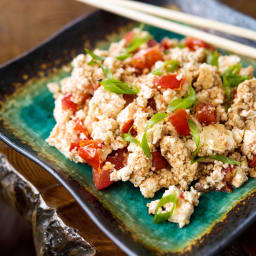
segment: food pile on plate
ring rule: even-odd
[[[177,223],[182,227],[188,223],[201,194],[213,190],[231,192],[233,188],[238,188],[251,177],[256,177],[256,81],[253,66],[242,67],[239,57],[234,55],[222,56],[213,46],[194,38],[187,38],[181,41],[165,38],[159,43],[154,40],[152,36],[140,27],[128,32],[121,41],[112,43],[108,50],[87,50],[72,61],[73,69],[71,76],[62,80],[60,84],[52,83],[48,85],[55,98],[54,116],[57,122],[46,142],[55,147],[71,160],[80,163],[86,163],[92,166],[94,182],[97,189],[104,189],[118,181],[130,182],[139,188],[144,197],[153,198],[158,190],[165,188],[162,199],[153,201],[147,205],[149,214],[154,214],[154,222],[159,223],[166,220]]]

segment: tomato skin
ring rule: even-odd
[[[110,175],[112,171],[113,170],[104,170],[102,167],[98,169],[93,168],[93,177],[95,185],[98,190],[101,190],[106,188],[112,184],[114,182],[110,180]],[[114,165],[116,170],[119,170],[124,167],[125,163],[127,159],[127,148],[122,148],[124,149],[117,149],[119,150],[113,152],[107,157],[106,162],[110,162]]]
[[[185,45],[192,51],[194,51],[198,49],[199,48],[213,49],[212,48],[212,46],[211,46],[207,43],[199,39],[191,37],[187,37],[185,40]]]
[[[171,114],[169,118],[171,122],[178,134],[182,136],[186,136],[190,135],[190,130],[188,124],[187,119],[189,116],[185,109],[178,109],[172,114]]]
[[[173,44],[169,38],[163,38],[161,42],[160,41],[160,46],[165,50],[167,50],[173,47]]]
[[[156,103],[154,99],[155,98],[151,98],[148,100],[147,107],[148,107],[152,108],[155,112],[157,110]]]
[[[110,175],[111,171],[110,170],[98,169],[93,168],[93,178],[95,186],[98,190],[101,190],[106,188],[110,186],[110,185],[114,182],[110,180]]]
[[[256,155],[254,155],[252,161],[251,159],[248,163],[248,166],[251,168],[255,168],[256,166]]]
[[[157,41],[153,39],[149,39],[147,43],[148,48],[149,47],[152,47],[158,45],[158,42]]]
[[[159,45],[154,45],[156,46],[150,47],[151,48],[141,50],[134,55],[131,60],[131,62],[132,66],[140,70],[142,70],[145,68],[151,68],[155,63],[156,62],[160,60],[163,60],[163,54],[161,50],[160,49]]]
[[[62,109],[65,110],[70,110],[74,113],[76,112],[78,107],[76,103],[74,103],[71,99],[72,95],[69,93],[67,93],[62,99]]]
[[[180,90],[185,81],[184,77],[181,77],[181,80],[177,79],[177,74],[166,74],[168,75],[164,75],[156,77],[154,81],[154,85],[157,87],[164,88],[162,89],[167,89]]]
[[[75,125],[74,129],[77,133],[81,133],[85,135],[84,136],[87,138],[85,139],[90,139],[90,137],[89,133],[85,127],[83,127],[81,120],[77,119],[75,121],[76,125]]]
[[[77,142],[72,142],[70,145],[69,151],[70,153],[73,149],[78,150],[80,143],[79,145],[79,141],[75,141]]]
[[[116,170],[119,170],[124,167],[127,160],[127,152],[128,154],[127,148],[122,148],[124,149],[118,149],[118,150],[113,152],[107,157],[106,162],[110,162],[114,165]]]
[[[134,31],[130,31],[126,33],[123,38],[125,41],[127,46],[130,42],[131,43],[134,38],[136,33]]]
[[[78,144],[80,144],[78,150],[78,155],[82,158],[90,165],[94,168],[96,169],[100,169],[102,161],[98,151],[98,148],[101,148],[102,144],[101,142],[94,140],[83,140]]]
[[[131,120],[129,120],[123,124],[123,126],[121,128],[121,132],[124,133],[128,133],[130,129],[133,125],[134,121],[132,118]]]
[[[210,104],[200,103],[196,106],[195,115],[196,119],[202,124],[206,125],[215,124],[216,124],[217,120],[216,119],[216,112],[215,107]]]
[[[155,170],[159,170],[167,167],[168,165],[168,163],[166,159],[162,156],[160,151],[154,151],[156,152],[151,152],[152,158],[152,167],[156,168],[155,169]]]
[[[126,101],[125,106],[125,107],[131,103],[133,102],[136,97],[135,95],[124,94],[123,97],[124,100]]]

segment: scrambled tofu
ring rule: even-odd
[[[154,198],[156,192],[166,188],[162,198],[172,194],[177,198],[176,202],[168,202],[159,208],[159,200],[155,200],[148,204],[148,212],[156,217],[161,213],[166,213],[168,221],[176,223],[181,227],[188,224],[195,207],[199,202],[199,195],[212,190],[229,192],[245,183],[249,177],[256,177],[256,81],[253,67],[242,67],[238,55],[222,56],[206,43],[189,38],[179,42],[174,39],[165,38],[159,43],[152,39],[147,32],[136,28],[125,35],[122,40],[111,44],[108,50],[97,49],[77,56],[72,62],[73,68],[71,76],[62,80],[60,84],[52,83],[48,86],[55,99],[54,115],[56,124],[46,142],[55,147],[71,160],[80,163],[86,163],[92,166],[95,185],[98,189],[103,189],[118,181],[130,182],[139,189],[145,198]],[[142,39],[136,49],[127,50],[138,38]]]

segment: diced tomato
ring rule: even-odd
[[[70,145],[69,151],[70,153],[73,149],[78,150],[80,145],[79,141],[75,142],[72,142]]]
[[[223,169],[223,171],[225,174],[224,181],[229,184],[230,184],[233,178],[233,173],[232,175],[233,169],[230,165],[228,167]]]
[[[89,145],[93,145],[95,147],[100,149],[102,148],[104,143],[100,140],[84,139],[86,140],[80,140],[79,142],[79,146],[82,147]]]
[[[189,116],[185,109],[177,109],[174,113],[170,115],[170,120],[175,129],[179,135],[184,136],[190,135],[190,131],[187,120],[188,116]]]
[[[173,45],[172,41],[168,38],[163,38],[160,44],[160,48],[161,46],[164,50],[168,50],[168,49],[173,47]]]
[[[75,131],[79,133],[83,133],[86,138],[89,139],[90,137],[89,132],[87,130],[82,124],[81,120],[78,119],[74,122],[76,122],[76,124],[74,128]]]
[[[168,163],[164,157],[162,156],[160,151],[154,151],[156,152],[151,152],[152,156],[152,167],[156,168],[154,169],[157,170],[162,169],[167,167],[168,165]]]
[[[232,186],[230,184],[226,184],[225,186],[221,188],[222,193],[223,192],[226,192],[231,193],[232,191]]]
[[[80,141],[80,146],[78,150],[78,153],[81,158],[82,158],[90,165],[94,168],[96,169],[100,169],[102,161],[98,151],[99,150],[97,149],[102,147],[102,143],[98,141],[94,140],[82,140],[84,141]]]
[[[124,36],[123,38],[126,42],[126,46],[127,45],[133,41],[131,40],[133,40],[136,33],[133,31],[129,31],[131,32],[127,32]]]
[[[216,112],[215,107],[210,104],[200,103],[196,106],[195,115],[195,116],[200,123],[206,125],[214,124],[217,122],[216,117]]]
[[[107,157],[106,161],[110,162],[114,165],[116,170],[118,170],[124,167],[125,164],[127,160],[127,148],[122,148],[124,149],[118,149],[118,150],[113,152]]]
[[[252,161],[251,159],[248,163],[248,166],[251,168],[255,168],[256,166],[256,155],[254,155]]]
[[[180,77],[182,78],[180,79],[177,78],[177,74],[166,74],[168,75],[164,75],[156,77],[154,81],[154,85],[157,87],[159,87],[165,89],[172,89],[177,90],[181,89],[181,88],[185,81],[184,77]]]
[[[122,127],[121,128],[122,133],[128,133],[134,122],[134,120],[132,119],[124,123]]]
[[[110,185],[114,182],[110,180],[110,176],[111,170],[107,170],[101,169],[103,168],[97,169],[93,168],[93,178],[95,186],[98,190],[101,190],[106,188],[110,186]]]
[[[185,200],[184,196],[184,192],[181,192],[179,196],[181,199]]]
[[[151,68],[155,63],[156,62],[160,60],[163,60],[163,54],[158,44],[157,46],[149,47],[151,48],[141,50],[132,57],[131,62],[132,66],[140,70],[142,70],[145,68]]]
[[[221,188],[221,191],[230,193],[232,192],[232,188],[231,184],[233,177],[233,169],[230,164],[227,168],[223,168],[223,170],[222,170],[224,173],[225,174],[224,181],[226,183],[224,187]]]
[[[148,39],[147,45],[148,47],[152,47],[158,45],[158,42],[156,40],[152,39],[150,39],[149,41]]]
[[[194,51],[198,49],[199,48],[203,48],[212,49],[213,47],[207,43],[199,39],[198,39],[191,37],[187,37],[185,40],[185,45],[192,51]]]
[[[73,96],[69,93],[65,95],[62,99],[62,106],[63,110],[68,110],[68,109],[72,111],[74,114],[77,110],[77,104],[72,101],[71,98]]]
[[[97,169],[94,168],[93,171],[93,177],[95,185],[98,190],[101,190],[108,187],[109,186],[114,182],[110,180],[110,178],[111,170],[105,170],[101,168]],[[106,162],[110,162],[114,165],[116,170],[123,168],[127,159],[127,148],[123,148],[125,149],[117,149],[119,150],[113,152],[107,157]]]
[[[148,106],[154,110],[155,112],[156,108],[156,104],[154,98],[150,98],[148,101],[147,106]]]
[[[135,95],[128,94],[124,94],[123,97],[126,102],[125,107],[131,103],[133,102],[136,97]]]

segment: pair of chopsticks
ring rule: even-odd
[[[183,35],[197,38],[215,46],[237,54],[252,58],[256,58],[256,49],[252,47],[224,38],[190,27],[173,22],[162,18],[165,18],[204,28],[208,28],[231,34],[249,39],[256,40],[256,32],[251,30],[203,18],[156,6],[135,1],[125,0],[76,0],[78,1],[116,14],[140,22],[161,28],[170,31],[178,33]]]

